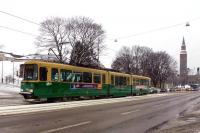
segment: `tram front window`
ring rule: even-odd
[[[24,70],[24,80],[37,80],[38,78],[38,66],[35,64],[26,64]]]

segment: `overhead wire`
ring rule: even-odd
[[[200,19],[200,17],[196,17],[198,18],[194,18],[187,21],[183,22],[168,26],[158,28],[149,30],[147,31],[136,33],[131,35],[118,37],[116,38],[109,39],[107,40],[111,40],[115,42],[118,42],[118,40],[124,40],[122,39],[132,38],[132,37],[146,34],[160,31],[176,27],[183,25],[187,26],[191,26],[189,24],[189,22],[195,21]],[[113,52],[114,52],[116,51],[110,48],[106,48],[112,51]]]
[[[183,25],[187,24],[186,25],[186,27],[188,23],[193,21],[200,20],[200,17],[196,17],[198,18],[194,18],[187,21],[183,22],[168,26],[157,28],[142,32],[136,33],[131,35],[118,37],[113,39],[116,43],[117,42],[119,38],[121,41],[121,39],[125,39],[130,38],[136,36],[138,36],[146,34],[160,31],[172,28],[177,27]]]
[[[37,25],[41,25],[40,24],[25,18],[23,18],[13,14],[0,10],[0,13],[2,13],[10,16],[16,18],[27,22],[30,23]]]
[[[153,29],[146,31],[137,33],[127,36],[118,37],[118,39],[122,39],[131,38],[132,37],[141,35],[150,33],[164,30],[175,27],[179,26],[184,24],[185,23],[180,23],[178,24],[172,25],[170,26],[162,27],[154,29]]]
[[[180,26],[186,23],[187,22],[182,22],[180,23],[168,26],[158,28],[149,30],[147,31],[136,33],[131,35],[118,37],[113,39],[115,41],[117,41],[117,39],[125,39],[130,38],[132,37],[141,35],[150,33],[164,30],[179,26]],[[32,24],[39,25],[40,25],[40,24],[31,20],[15,15],[4,11],[0,10],[0,13],[2,13],[18,19],[25,21]],[[188,20],[189,22],[198,20],[199,18],[200,20],[200,17],[196,17],[198,18],[195,18]],[[9,29],[13,29],[11,28],[6,28]],[[111,40],[110,38],[109,40]]]
[[[0,10],[0,13],[2,13],[15,18],[19,19],[24,21],[38,26],[39,24],[40,26],[40,24],[33,21],[29,20],[25,18],[23,18],[13,14]],[[0,24],[0,28],[2,28],[8,30],[13,31],[24,34],[36,37],[38,35],[35,35],[31,33],[26,32],[16,29],[5,26],[1,26]]]
[[[118,37],[116,38],[109,39],[107,40],[111,40],[115,42],[115,43],[119,41],[117,40],[121,40],[134,37],[135,36],[143,35],[146,34],[159,31],[172,28],[175,27],[180,26],[185,24],[185,22],[182,22],[180,23],[168,26],[158,28],[149,30],[147,31],[136,33],[131,35]],[[110,48],[107,49],[110,50],[113,52],[114,52],[116,51]]]
[[[26,32],[12,28],[4,26],[0,26],[0,28],[1,28],[13,31],[17,32],[28,35],[36,37],[38,35],[35,35],[31,33]]]

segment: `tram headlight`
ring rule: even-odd
[[[31,89],[27,90],[31,93],[33,93],[33,89]]]

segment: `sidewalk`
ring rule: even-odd
[[[0,83],[0,92],[14,92],[19,93],[20,91],[20,87],[16,85],[10,84],[4,84]]]
[[[0,96],[4,96],[5,94],[5,96],[12,95],[15,93],[15,94],[20,92],[20,87],[15,85],[9,84],[4,84],[0,83]]]

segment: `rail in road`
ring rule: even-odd
[[[132,101],[147,99],[155,98],[158,97],[162,97],[172,95],[174,95],[174,93],[167,93],[163,94],[153,94],[141,96],[127,97],[119,98],[101,99],[93,100],[75,101],[70,102],[52,103],[42,104],[26,105],[12,106],[8,106],[0,107],[0,116],[11,115],[29,113],[33,113],[43,111],[50,111],[62,109],[66,109],[79,107],[88,106],[99,105],[113,103],[125,102]],[[131,112],[127,112],[126,114],[130,113]]]

